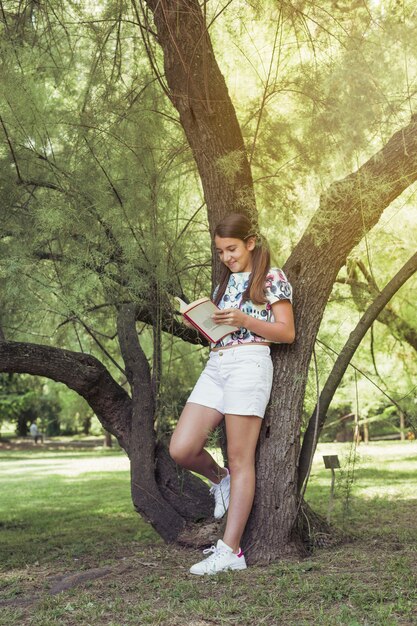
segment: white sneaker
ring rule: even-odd
[[[241,549],[238,554],[234,554],[232,549],[219,539],[216,546],[203,550],[204,555],[213,552],[209,557],[194,565],[189,569],[190,573],[202,576],[202,575],[206,574],[210,575],[229,570],[242,570],[247,568],[244,555]]]
[[[209,492],[214,495],[215,500],[215,504],[214,517],[218,519],[222,518],[226,512],[229,506],[230,496],[230,473],[228,473],[218,484],[212,483],[212,486]]]

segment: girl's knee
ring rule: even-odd
[[[183,467],[186,467],[192,463],[192,460],[195,456],[193,452],[189,447],[181,445],[180,443],[176,442],[174,438],[172,438],[169,447],[169,453],[172,459],[179,465]]]
[[[255,459],[253,455],[248,455],[244,453],[234,452],[228,452],[228,463],[229,469],[231,473],[237,473],[242,471],[254,469],[255,465]]]
[[[171,457],[177,464],[182,465],[181,461],[183,460],[184,456],[183,451],[180,446],[178,446],[172,437],[169,447],[169,453]]]

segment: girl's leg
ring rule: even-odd
[[[191,402],[187,402],[185,406],[172,436],[169,449],[170,454],[174,461],[183,467],[194,471],[204,476],[214,483],[218,483],[228,473],[225,469],[220,467],[206,450],[204,450],[204,446],[210,433],[218,426],[223,418],[223,414],[214,409]]]
[[[255,451],[262,423],[262,419],[256,416],[243,416],[226,414],[225,418],[228,447],[228,457],[231,480],[231,491],[226,528],[223,540],[236,554],[239,550],[240,541],[252,507],[255,490]]]

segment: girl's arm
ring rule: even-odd
[[[292,303],[288,300],[280,300],[271,305],[275,321],[274,322],[262,321],[244,313],[238,309],[224,309],[214,314],[213,319],[218,323],[225,323],[245,328],[254,333],[264,338],[268,341],[286,343],[293,343],[295,336],[295,330]]]

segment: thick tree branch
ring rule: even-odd
[[[64,194],[69,193],[64,188],[54,183],[46,181],[38,181],[30,179],[31,180],[24,179],[20,179],[16,184],[23,186],[31,186],[39,188],[45,188],[54,190]]]
[[[293,251],[286,265],[292,275],[296,276],[304,274],[300,265],[302,257],[304,266],[306,251],[315,257],[320,256],[322,260],[331,253],[332,263],[324,266],[324,274],[328,273],[328,269],[332,270],[326,283],[332,285],[338,272],[352,249],[377,222],[385,208],[410,185],[417,180],[417,115],[413,115],[409,124],[395,133],[383,148],[373,156],[358,170],[345,178],[332,184],[322,196],[319,207],[302,237]]]
[[[353,355],[360,344],[367,331],[389,301],[406,281],[417,271],[417,252],[407,262],[378,295],[366,311],[349,337],[338,357],[320,395],[319,401],[311,416],[304,436],[299,465],[299,488],[301,488],[307,476],[309,460],[314,452],[319,434],[325,422],[328,408],[336,390],[339,385]],[[315,426],[317,422],[317,437],[314,438]]]
[[[166,541],[175,540],[185,526],[185,520],[163,497],[156,482],[155,473],[155,441],[154,420],[155,400],[152,390],[150,367],[139,341],[136,329],[136,321],[138,309],[137,305],[130,303],[120,307],[117,322],[118,334],[121,351],[125,362],[127,376],[132,389],[132,398],[133,404],[131,438],[131,485],[132,499],[137,511],[147,518]]]
[[[41,376],[63,383],[83,397],[92,408],[105,428],[117,438],[121,446],[129,453],[132,404],[131,398],[121,386],[117,384],[105,367],[94,356],[36,344],[4,341],[0,343],[0,372],[23,373]]]

